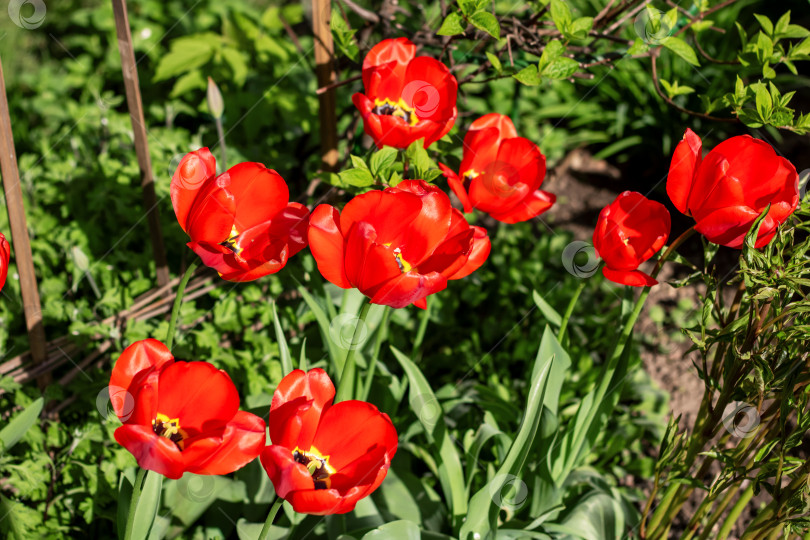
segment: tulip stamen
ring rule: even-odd
[[[226,240],[219,244],[227,248],[232,251],[235,255],[239,255],[242,251],[243,248],[237,245],[239,234],[240,234],[235,225],[233,225],[230,235]]]
[[[395,259],[400,269],[401,273],[407,273],[412,269],[412,265],[402,257],[401,248],[397,248],[393,250]]]
[[[462,174],[461,179],[462,177],[462,183],[465,189],[469,189],[472,180],[481,174],[472,169],[470,169]]]
[[[186,433],[180,426],[179,418],[175,418],[171,419],[166,415],[158,413],[152,423],[153,431],[159,436],[166,437],[176,444],[180,450],[183,450],[184,444],[183,442],[186,437]]]
[[[378,115],[389,115],[403,119],[405,122],[411,126],[415,126],[420,120],[415,113],[413,109],[406,105],[401,98],[396,104],[386,98],[385,100],[375,99],[374,103],[375,105],[371,112]]]
[[[309,451],[304,451],[300,450],[296,447],[293,451],[293,459],[298,463],[305,465],[310,475],[313,479],[315,489],[329,489],[331,486],[330,476],[336,472],[329,464],[329,456],[323,456],[315,447],[311,447]]]

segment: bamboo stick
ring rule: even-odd
[[[47,359],[46,340],[43,324],[41,304],[33,262],[28,232],[12,130],[9,109],[1,63],[0,64],[0,166],[10,226],[15,260],[19,276],[24,309],[25,320],[29,339],[31,356],[35,365],[42,363]],[[46,373],[38,377],[38,385],[42,391],[51,381],[50,375]]]
[[[334,45],[330,27],[331,11],[331,0],[313,0],[313,33],[315,37],[315,53],[317,86],[321,89],[331,86],[336,80],[333,61],[334,57]],[[323,92],[318,94],[319,104],[319,110],[322,168],[326,171],[335,171],[338,161],[337,138],[336,101],[335,88],[329,88]]]
[[[139,82],[125,0],[112,0],[126,95],[133,131],[138,164],[141,174],[141,184],[144,207],[147,214],[154,260],[156,264],[157,283],[160,287],[169,282],[169,274],[159,217],[158,202],[154,186],[151,160],[148,149],[147,134],[140,91]]]

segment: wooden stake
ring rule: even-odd
[[[138,76],[126,6],[126,0],[112,0],[127,101],[133,130],[138,163],[141,174],[141,184],[144,206],[147,213],[154,260],[156,264],[157,282],[160,287],[170,281],[159,217],[158,203],[155,191],[145,123]]]
[[[334,57],[334,45],[330,27],[331,13],[331,0],[313,0],[313,31],[315,38],[315,53],[317,84],[320,89],[333,84],[336,80],[333,63]],[[338,161],[337,138],[336,101],[334,88],[330,88],[319,94],[319,111],[322,167],[324,171],[335,171]]]
[[[45,332],[43,327],[41,305],[28,234],[25,212],[11,125],[10,115],[1,62],[0,65],[0,166],[11,232],[13,253],[19,276],[24,308],[24,312],[33,363],[37,365],[43,363],[47,357]],[[37,378],[39,387],[42,391],[51,381],[51,374],[43,374]]]

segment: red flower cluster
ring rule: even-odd
[[[490,252],[490,241],[484,228],[470,226],[459,211],[453,208],[447,195],[437,187],[420,180],[409,180],[382,191],[371,191],[353,198],[340,213],[332,206],[320,205],[312,213],[309,231],[309,244],[321,274],[332,283],[343,288],[356,287],[374,303],[399,308],[412,304],[425,308],[427,296],[445,289],[448,281],[466,276],[482,265]]]
[[[794,166],[787,160],[777,155],[771,146],[765,142],[746,135],[733,137],[719,144],[702,159],[702,140],[688,128],[683,139],[675,149],[667,181],[667,191],[674,205],[683,213],[691,216],[697,221],[695,229],[713,243],[734,248],[741,248],[746,234],[759,215],[770,205],[769,210],[759,229],[756,247],[761,247],[769,243],[776,233],[777,229],[799,205],[799,177]]]
[[[269,416],[269,426],[272,445],[266,447],[261,455],[261,462],[273,484],[277,495],[289,501],[296,512],[321,515],[340,514],[352,511],[358,501],[372,493],[383,481],[398,446],[397,433],[388,416],[369,403],[353,400],[332,404],[336,391],[327,374],[322,369],[313,369],[306,373],[301,370],[294,370],[282,380],[274,393]]]
[[[0,289],[2,289],[7,279],[8,268],[10,257],[10,247],[4,235],[0,232]]]
[[[305,206],[289,201],[289,193],[286,183],[280,175],[258,163],[240,163],[221,175],[216,175],[215,158],[206,147],[184,156],[171,181],[171,198],[178,221],[191,240],[188,245],[201,259],[205,265],[215,269],[224,279],[231,281],[249,281],[277,272],[284,267],[288,259],[306,246],[306,235],[309,213]]]
[[[458,176],[444,164],[440,165],[450,187],[462,203],[465,212],[471,212],[474,208],[490,214],[494,219],[507,223],[515,223],[528,220],[548,210],[557,199],[553,194],[540,190],[546,171],[545,157],[534,143],[517,135],[514,125],[509,117],[492,112],[474,121],[465,137],[463,158]]]
[[[433,58],[415,55],[415,46],[408,38],[385,39],[370,50],[363,63],[362,72],[365,94],[357,93],[353,95],[353,102],[363,117],[365,131],[380,148],[385,145],[400,148],[405,148],[419,139],[423,139],[425,148],[449,132],[456,118],[457,82],[444,64]]]
[[[178,479],[186,472],[198,474],[219,475],[233,472],[258,457],[265,445],[265,423],[260,417],[239,410],[240,400],[237,390],[228,375],[207,362],[176,362],[164,344],[154,339],[146,339],[130,345],[120,356],[113,369],[109,385],[109,396],[115,412],[124,424],[115,431],[115,439],[134,455],[141,468],[155,471],[170,478]]]
[[[603,274],[610,280],[620,284],[635,286],[651,286],[659,283],[653,278],[637,268],[661,249],[667,241],[670,231],[670,214],[662,204],[648,199],[638,192],[625,191],[601,211],[594,233],[593,242],[598,255],[604,260]]]

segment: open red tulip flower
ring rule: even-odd
[[[399,308],[412,304],[426,308],[426,297],[446,288],[448,280],[463,278],[481,266],[489,254],[490,242],[485,229],[469,225],[460,212],[452,207],[448,196],[437,187],[420,180],[407,180],[383,191],[371,191],[355,197],[347,203],[342,212],[329,205],[320,205],[312,213],[309,231],[309,244],[321,274],[329,281],[342,288],[357,288],[374,303]]]
[[[359,500],[371,494],[384,480],[398,445],[396,429],[386,414],[382,413],[373,405],[363,401],[351,400],[333,404],[335,389],[327,374],[321,368],[308,371],[296,370],[283,378],[274,394],[269,415],[271,444],[262,451],[260,460],[274,486],[277,495],[291,503],[295,512],[318,515],[341,514],[352,511]]]
[[[123,423],[114,433],[115,439],[134,455],[141,468],[151,470],[173,479],[178,479],[186,472],[209,475],[227,474],[240,468],[259,456],[266,443],[265,422],[258,416],[239,410],[240,400],[234,384],[225,372],[206,362],[176,362],[164,344],[154,339],[147,339],[134,343],[125,349],[113,368],[109,386],[110,401],[116,414]]]
[[[770,205],[767,215],[761,223],[756,243],[757,248],[767,245],[775,235],[778,228],[799,205],[799,177],[795,168],[789,161],[778,155],[768,143],[745,135],[729,138],[718,145],[702,159],[702,140],[688,128],[683,138],[674,151],[667,181],[667,192],[678,210],[693,217],[696,222],[695,229],[713,243],[737,249],[742,247],[746,235],[757,218]]]
[[[518,136],[514,125],[509,117],[492,112],[474,121],[465,137],[463,158],[458,175],[444,164],[439,165],[448,180],[449,186],[460,200],[466,213],[478,209],[491,215],[494,219],[507,223],[517,223],[536,217],[550,208],[556,200],[556,196],[540,189],[546,173],[545,157],[534,143],[527,139]]]
[[[216,176],[215,159],[207,147],[187,154],[181,161],[171,181],[171,198],[178,222],[191,239],[188,245],[201,259],[204,264],[214,269],[225,279],[231,281],[249,281],[277,272],[284,267],[288,259],[306,246],[306,235],[309,213],[306,207],[296,202],[289,202],[289,192],[286,183],[278,173],[254,162],[241,163]]]
[[[633,286],[651,286],[658,283],[654,278],[638,269],[639,265],[648,260],[663,247],[669,237],[671,225],[670,214],[662,204],[648,199],[638,192],[625,191],[601,211],[594,233],[593,240],[595,251],[604,261],[603,274],[610,280],[616,283]]]
[[[455,78],[443,63],[431,57],[415,56],[415,46],[408,38],[385,39],[372,48],[364,59],[362,72],[365,94],[355,93],[352,99],[363,118],[365,131],[381,149],[385,145],[404,149],[416,140],[423,139],[425,148],[449,132],[457,116],[456,102],[458,86]]]
[[[0,232],[0,289],[2,289],[7,279],[8,268],[10,257],[10,247],[4,235]]]

